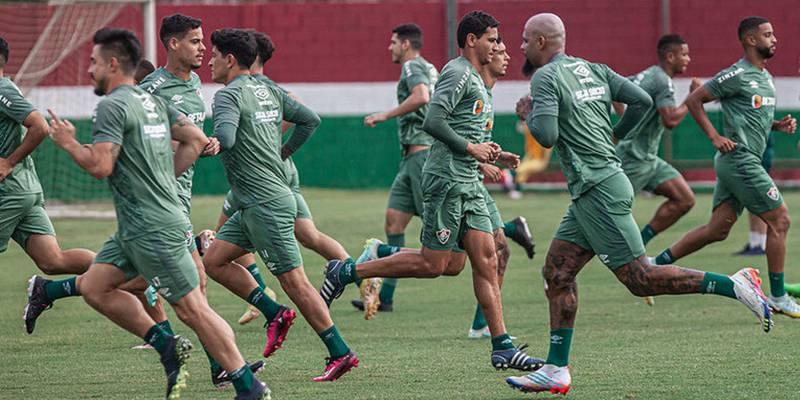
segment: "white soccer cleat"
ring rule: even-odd
[[[771,330],[773,322],[769,304],[761,289],[761,279],[758,275],[758,270],[754,268],[749,267],[742,269],[730,277],[734,284],[734,291],[738,300],[745,305],[758,317],[764,331],[768,332]]]
[[[489,329],[487,325],[483,328],[479,329],[474,329],[470,328],[467,337],[470,339],[474,339],[491,338],[491,334]]]
[[[782,296],[778,298],[770,296],[767,298],[769,305],[774,311],[788,316],[794,318],[800,318],[800,307],[787,293]]]
[[[364,249],[361,254],[356,260],[356,264],[359,264],[378,259],[378,247],[384,243],[380,240],[375,238],[371,238],[366,240],[364,247]]]
[[[536,371],[524,376],[514,377],[508,377],[506,381],[510,387],[528,393],[533,392],[537,393],[542,392],[550,392],[554,394],[559,394],[566,395],[571,387],[571,378],[568,366],[560,367],[550,364],[546,364]]]

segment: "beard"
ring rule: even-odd
[[[762,58],[767,59],[768,59],[774,56],[774,52],[771,47],[759,47],[761,46],[755,48],[757,52]]]
[[[535,71],[536,68],[531,64],[529,60],[526,59],[522,67],[522,74],[526,77],[528,77],[532,76]]]
[[[105,95],[105,80],[95,80],[94,94],[101,97]]]

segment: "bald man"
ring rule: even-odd
[[[653,266],[646,260],[642,239],[631,213],[634,193],[630,182],[621,169],[611,137],[612,133],[622,139],[639,121],[653,102],[646,92],[608,67],[565,54],[566,35],[563,23],[555,14],[538,14],[529,19],[524,27],[522,49],[527,59],[536,70],[531,82],[531,96],[520,100],[517,106],[518,115],[525,120],[538,142],[547,147],[555,146],[565,175],[572,202],[551,243],[542,272],[550,311],[550,350],[544,367],[526,376],[508,378],[507,383],[513,388],[528,392],[568,393],[572,379],[567,365],[578,302],[576,276],[584,266],[595,254],[635,296],[647,296],[669,294],[712,293],[737,299],[746,305],[759,319],[765,332],[771,329],[771,314],[755,269],[745,268],[730,277],[723,275],[681,268],[673,265]],[[628,108],[620,122],[612,128],[609,112],[612,101],[626,103]]]

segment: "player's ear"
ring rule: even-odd
[[[178,42],[178,39],[174,36],[169,38],[168,45],[169,49],[174,50],[177,48],[179,40]]]
[[[238,65],[236,58],[230,53],[225,56],[226,61],[226,65],[228,69],[231,69]]]

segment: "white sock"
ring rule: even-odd
[[[766,249],[767,235],[765,234],[760,234],[760,244],[761,248],[765,250]]]
[[[749,246],[752,248],[759,248],[764,249],[766,245],[766,234],[761,234],[760,232],[756,232],[750,231],[749,234]]]

